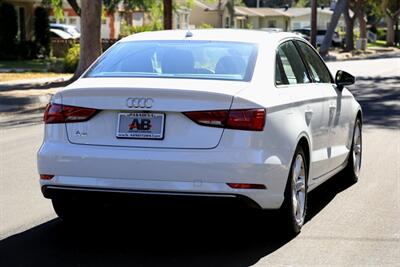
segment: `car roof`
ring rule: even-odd
[[[122,39],[120,42],[134,41],[157,40],[193,40],[216,41],[227,41],[238,42],[257,43],[259,44],[267,42],[278,42],[283,39],[294,37],[298,38],[297,34],[286,32],[271,32],[256,30],[234,29],[201,29],[199,30],[170,30],[160,31],[144,32],[131,35]],[[185,36],[192,35],[189,37]]]
[[[55,23],[51,23],[50,26],[51,27],[55,27],[70,28],[75,28],[75,27],[74,25],[62,24]]]
[[[68,39],[72,38],[72,35],[64,31],[59,29],[53,29],[55,28],[51,29],[50,30],[50,31],[58,35],[62,38],[64,39]]]

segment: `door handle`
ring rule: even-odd
[[[307,107],[305,111],[305,115],[306,121],[309,123],[310,122],[313,115],[313,110],[309,107]]]

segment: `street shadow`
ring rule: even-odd
[[[344,191],[353,185],[345,175],[344,173],[340,172],[319,186],[308,194],[308,205],[307,210],[306,223],[310,221],[315,217],[340,193]]]
[[[74,225],[66,224],[59,219],[55,219],[23,232],[0,241],[0,266],[111,266],[249,266],[283,246],[295,237],[286,234],[284,228],[275,218],[273,212],[266,217],[258,212],[240,210],[236,211],[230,210],[219,211],[211,209],[192,210],[190,206],[183,206],[176,209],[169,209],[161,208],[146,212],[142,210],[123,209],[105,219]],[[323,185],[311,192],[309,198],[308,221],[312,220],[321,210],[333,200],[336,195],[349,187],[342,176],[337,175]]]
[[[380,127],[392,129],[399,129],[400,123],[400,76],[393,76],[391,77],[357,77],[355,85],[349,87],[349,89],[354,95],[362,107],[363,111],[363,124],[374,127]]]

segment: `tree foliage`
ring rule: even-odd
[[[387,26],[387,36],[386,41],[388,46],[396,45],[395,44],[395,35],[394,26],[395,24],[398,20],[400,16],[400,1],[398,0],[383,0],[381,3],[381,8],[383,13],[384,13]]]
[[[34,16],[34,25],[35,41],[37,46],[43,55],[48,56],[50,53],[50,34],[49,15],[47,9],[46,9],[42,7],[38,7],[35,9]]]
[[[16,11],[12,5],[7,3],[0,3],[0,58],[5,58],[3,59],[9,58],[13,56],[17,39],[18,28],[17,17]]]

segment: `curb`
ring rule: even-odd
[[[10,98],[6,96],[0,96],[0,115],[3,113],[17,112],[18,111],[25,110],[27,106],[45,106],[50,100],[52,96],[51,94],[44,94],[46,95],[30,96],[26,96],[20,97]]]

